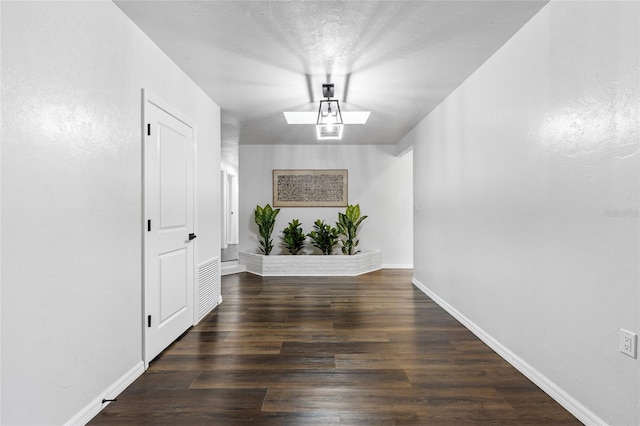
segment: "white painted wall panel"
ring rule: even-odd
[[[284,145],[265,146],[257,145],[240,145],[240,189],[239,213],[240,227],[240,250],[258,252],[258,232],[253,215],[256,205],[272,204],[272,169],[349,169],[349,204],[360,204],[362,214],[370,216],[362,223],[359,233],[360,244],[358,248],[362,250],[382,250],[382,265],[413,265],[412,248],[413,240],[412,227],[412,152],[400,157],[395,156],[394,146],[314,145],[302,145],[298,146]],[[282,229],[294,218],[302,222],[305,233],[310,232],[316,219],[323,219],[334,226],[338,218],[338,212],[345,208],[282,208],[278,216],[274,231],[274,255],[285,251],[279,244]],[[312,249],[310,243],[308,251]]]
[[[414,182],[415,278],[600,418],[613,425],[639,424],[640,368],[638,361],[618,353],[618,330],[622,327],[640,332],[639,281],[639,236],[640,44],[640,2],[551,2],[406,137],[414,140]]]
[[[3,108],[2,169],[2,424],[61,424],[72,418],[140,362],[142,345],[141,278],[141,89],[145,87],[196,123],[198,150],[198,260],[219,256],[219,130],[219,108],[110,1],[88,2],[2,2],[2,104]]]

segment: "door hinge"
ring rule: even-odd
[[[148,323],[148,327],[151,327],[151,315],[148,315],[147,322]]]
[[[147,222],[147,231],[150,232],[151,230],[151,222],[150,218]]]
[[[151,125],[149,122],[147,125],[147,133],[150,137],[151,133]]]

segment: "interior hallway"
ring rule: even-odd
[[[161,354],[143,375],[89,424],[216,424],[333,425],[462,424],[581,424],[574,417],[501,358],[441,308],[411,284],[412,270],[383,270],[356,277],[284,277],[264,278],[245,273],[223,277],[223,304]]]

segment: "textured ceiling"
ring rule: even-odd
[[[294,144],[317,143],[313,125],[287,125],[282,111],[316,111],[323,82],[335,83],[335,97],[339,99],[344,110],[372,110],[368,124],[346,126],[341,144],[395,144],[530,19],[548,1],[184,1],[124,0],[115,3],[222,108],[222,144]]]

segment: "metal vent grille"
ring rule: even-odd
[[[220,262],[218,257],[216,257],[199,265],[198,270],[199,279],[198,280],[197,313],[199,321],[213,309],[217,306],[220,294]]]

